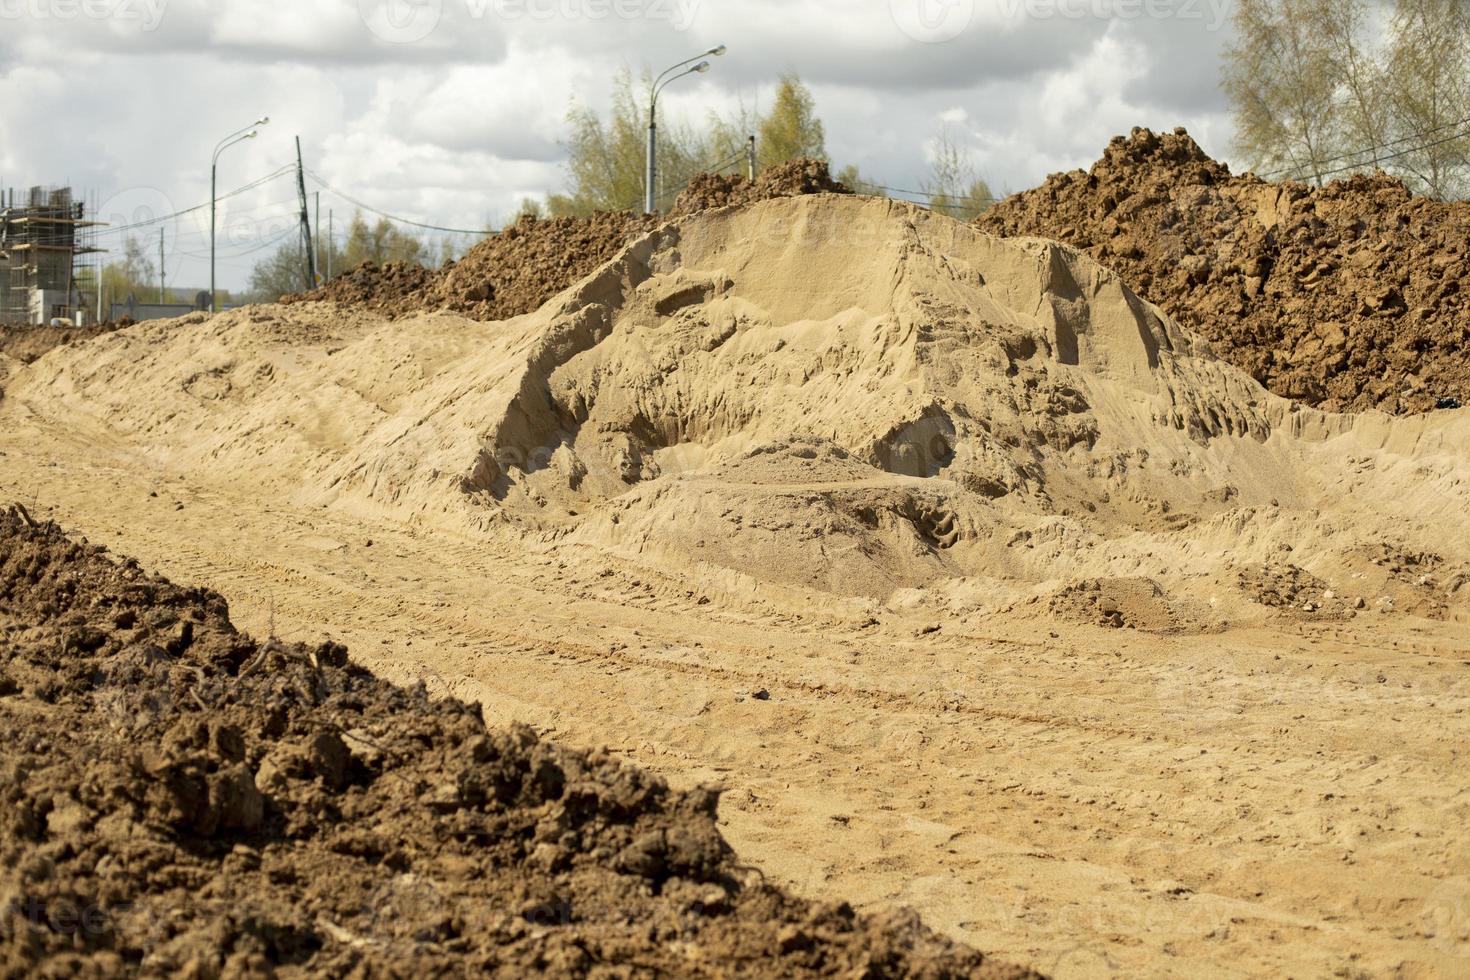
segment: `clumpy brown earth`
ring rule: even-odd
[[[209,590],[176,586],[13,509],[0,515],[0,709],[7,748],[0,773],[0,976],[184,975],[197,977],[490,975],[960,977],[1033,977],[935,935],[911,915],[859,916],[846,904],[811,905],[761,883],[759,873],[738,863],[716,828],[716,791],[679,791],[604,752],[582,753],[547,743],[525,726],[487,729],[480,707],[389,684],[350,662],[339,644],[259,643],[232,627],[224,599]]]
[[[436,271],[406,263],[364,264],[311,292],[282,298],[284,302],[326,300],[395,317],[422,310],[449,310],[477,320],[495,321],[534,311],[558,293],[582,279],[616,255],[630,241],[652,230],[668,219],[712,208],[789,196],[825,192],[848,193],[847,188],[830,178],[826,162],[800,158],[765,170],[753,182],[741,176],[698,174],[679,196],[668,216],[644,215],[630,211],[599,212],[587,218],[571,217],[540,219],[528,216],[476,245],[459,261]]]
[[[1116,137],[1092,169],[1051,175],[1041,187],[1008,198],[975,220],[982,229],[1002,236],[1031,235],[1056,239],[1086,251],[1188,328],[1213,342],[1219,354],[1277,393],[1335,412],[1375,408],[1392,413],[1421,412],[1470,398],[1470,299],[1464,291],[1470,254],[1470,204],[1414,198],[1401,182],[1385,175],[1357,176],[1316,189],[1296,182],[1270,183],[1249,174],[1237,176],[1205,154],[1182,129],[1166,135],[1136,128],[1129,137]]]
[[[677,217],[708,209],[733,205],[746,205],[775,198],[817,193],[850,193],[849,188],[831,178],[828,166],[824,161],[801,158],[765,169],[752,181],[741,175],[702,173],[695,176],[679,196],[669,216]]]
[[[0,355],[27,364],[32,362],[53,348],[94,338],[131,324],[131,319],[118,323],[108,323],[90,327],[61,327],[0,324]]]

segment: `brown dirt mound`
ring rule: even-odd
[[[1156,581],[1144,577],[1084,579],[1065,586],[1052,595],[1048,603],[1048,614],[1062,618],[1112,628],[1127,628],[1152,632],[1166,632],[1181,629],[1182,623],[1171,607],[1168,595]]]
[[[562,750],[520,726],[488,731],[478,707],[390,685],[349,662],[344,647],[258,643],[232,628],[224,599],[208,590],[178,587],[14,510],[0,513],[0,712],[7,744],[0,779],[0,975],[378,976],[522,975],[839,976],[1032,976],[936,936],[907,914],[872,917],[800,901],[748,878],[715,827],[716,791],[682,792],[605,754]]]
[[[1288,612],[1300,612],[1316,614],[1322,617],[1340,618],[1349,615],[1350,604],[1335,594],[1325,581],[1292,563],[1279,561],[1247,565],[1237,571],[1237,586],[1242,592],[1264,606]]]
[[[1136,290],[1192,330],[1214,342],[1218,353],[1279,394],[1333,411],[1375,409],[1396,413],[1428,411],[1447,398],[1464,403],[1470,395],[1470,301],[1464,291],[1470,242],[1470,202],[1436,202],[1412,196],[1402,183],[1385,175],[1357,176],[1316,189],[1297,183],[1272,184],[1249,174],[1238,177],[1205,154],[1182,128],[1163,135],[1136,128],[1129,137],[1116,137],[1092,169],[1051,175],[1041,187],[1010,197],[976,219],[976,225],[997,235],[1038,235],[1075,245],[1121,274]]]
[[[369,261],[333,279],[312,292],[281,298],[286,302],[309,299],[328,299],[344,305],[380,312],[394,317],[417,307],[414,302],[437,282],[440,274],[415,263],[389,262],[382,265]]]
[[[758,175],[753,183],[744,176],[703,173],[692,179],[676,201],[670,216],[678,216],[717,207],[750,204],[773,198],[816,193],[852,193],[847,187],[831,178],[827,164],[822,161],[802,158],[769,168]]]
[[[600,212],[587,218],[522,219],[473,247],[460,261],[435,272],[418,266],[365,264],[311,292],[283,297],[283,303],[324,300],[398,316],[422,310],[449,310],[478,320],[493,321],[529,313],[615,256],[629,241],[657,227],[666,218],[627,212]],[[800,158],[766,170],[753,183],[744,178],[701,174],[682,192],[667,217],[677,217],[710,208],[801,194],[848,191],[829,176],[826,162]]]
[[[601,212],[587,218],[568,217],[545,219],[525,218],[475,246],[458,262],[442,270],[426,288],[405,296],[404,313],[420,309],[448,309],[479,320],[502,320],[535,310],[562,290],[592,273],[597,267],[614,257],[627,242],[657,227],[661,218],[626,212]]]

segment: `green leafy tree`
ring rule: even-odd
[[[648,115],[648,93],[653,79],[646,73],[636,88],[631,73],[624,69],[614,81],[611,111],[606,123],[588,107],[573,107],[569,114],[569,194],[553,196],[548,202],[551,213],[585,215],[600,210],[626,210],[641,207],[644,195]],[[660,111],[658,118],[659,203],[663,207],[706,160],[707,141],[687,127],[669,123]]]
[[[794,74],[781,77],[772,109],[764,115],[743,105],[728,119],[712,113],[702,129],[669,122],[660,110],[658,122],[658,186],[655,197],[659,207],[667,210],[689,179],[701,170],[722,165],[725,172],[743,173],[746,167],[745,147],[749,134],[757,134],[758,165],[761,169],[802,155],[826,160],[823,125],[815,114],[815,104],[810,92]],[[652,80],[646,71],[638,85],[626,70],[615,79],[611,111],[606,121],[586,107],[574,107],[569,114],[568,192],[549,196],[545,209],[552,215],[586,215],[598,210],[623,210],[641,208],[644,198],[649,86]]]
[[[810,91],[795,74],[783,74],[780,79],[772,109],[760,121],[758,129],[757,152],[759,167],[763,169],[799,157],[809,157],[822,160],[827,160],[824,125],[815,115],[815,101]]]
[[[887,192],[882,186],[864,177],[857,165],[847,164],[835,174],[835,179],[846,186],[855,193],[868,196],[887,197]]]
[[[1375,44],[1367,5],[1361,0],[1315,0],[1313,11],[1314,28],[1319,34],[1340,74],[1337,102],[1343,140],[1351,146],[1365,148],[1364,157],[1374,165],[1378,164],[1389,127],[1387,112],[1389,91],[1385,68],[1380,57],[1382,45]]]
[[[1237,150],[1259,169],[1318,181],[1345,172],[1379,167],[1398,175],[1420,192],[1443,199],[1465,193],[1470,176],[1470,44],[1470,6],[1463,0],[1395,0],[1386,32],[1380,28],[1375,0],[1240,0],[1234,13],[1237,39],[1226,51],[1221,81],[1236,116]]]
[[[478,236],[451,234],[446,234],[437,241],[437,262],[440,267],[450,262],[457,260],[467,252],[479,238]]]
[[[527,197],[522,199],[521,203],[513,220],[519,220],[527,217],[538,220],[546,216],[546,208],[541,202],[533,198]]]

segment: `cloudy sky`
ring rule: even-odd
[[[729,48],[709,73],[680,80],[663,97],[670,115],[692,120],[744,106],[767,107],[777,74],[793,70],[812,88],[835,166],[855,162],[869,178],[900,188],[917,188],[926,175],[928,146],[946,121],[996,191],[1026,189],[1052,171],[1089,165],[1111,136],[1135,126],[1187,126],[1208,152],[1228,158],[1230,123],[1217,87],[1218,52],[1229,36],[1227,0],[0,0],[0,185],[69,184],[97,198],[103,217],[116,226],[208,202],[210,153],[219,140],[265,114],[271,123],[221,156],[221,194],[292,165],[297,135],[325,216],[334,211],[338,229],[355,208],[344,196],[398,216],[458,228],[494,227],[527,198],[564,189],[565,115],[574,103],[605,109],[609,79],[621,68],[656,70],[724,42]],[[243,287],[252,264],[293,228],[295,178],[283,175],[221,202],[220,286]],[[208,283],[208,209],[163,222],[169,283],[194,287]],[[157,226],[134,232],[157,248]],[[103,242],[114,247],[124,235],[114,230]]]

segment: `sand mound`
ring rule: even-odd
[[[1111,268],[1185,327],[1213,342],[1221,355],[1279,394],[1334,411],[1376,408],[1389,412],[1423,412],[1448,399],[1463,403],[1470,399],[1470,300],[1462,292],[1470,257],[1470,202],[1438,202],[1413,197],[1399,181],[1385,176],[1357,176],[1316,189],[1297,183],[1270,184],[1251,175],[1237,176],[1204,154],[1182,129],[1163,135],[1136,128],[1130,137],[1116,137],[1092,169],[1052,175],[1041,187],[1015,195],[975,219],[978,227],[999,235],[1038,235],[1074,245]]]
[[[848,190],[830,178],[826,162],[800,158],[766,170],[753,183],[744,178],[700,173],[678,197],[668,217],[647,216],[633,212],[600,212],[590,217],[538,219],[528,216],[476,245],[462,260],[435,271],[407,264],[365,264],[311,292],[282,298],[286,303],[323,300],[397,316],[420,310],[450,310],[477,320],[502,320],[532,311],[615,256],[630,241],[658,226],[665,218],[686,216],[701,210],[802,194]]]
[[[1387,584],[1363,547],[1446,556],[1470,551],[1466,411],[1399,419],[1327,415],[1270,395],[1081,253],[1046,240],[1002,240],[903,202],[816,194],[697,214],[654,230],[534,314],[490,325],[438,313],[395,323],[318,304],[255,308],[130,330],[50,356],[11,385],[28,410],[82,428],[107,426],[156,463],[313,505],[386,513],[606,548],[733,591],[775,588],[781,602],[803,603],[810,592],[886,602],[926,589],[924,601],[988,609],[1054,593],[1079,579],[1153,579],[1169,592],[1169,610],[1203,597],[1231,615],[1266,615],[1271,608],[1226,569],[1226,560],[1266,565],[1287,553],[1343,596],[1377,601],[1367,583]],[[1457,573],[1433,578],[1435,600],[1452,609],[1470,597]],[[1183,628],[1162,614],[1134,617],[1139,624]]]
[[[175,586],[12,511],[0,515],[0,669],[0,713],[11,742],[0,778],[5,872],[0,872],[0,962],[7,974],[254,976],[284,969],[302,975],[583,975],[607,971],[693,976],[1032,977],[930,933],[912,915],[858,916],[847,905],[813,906],[753,880],[715,829],[716,792],[682,792],[603,753],[581,753],[543,742],[528,728],[487,729],[478,706],[391,686],[349,663],[345,648],[259,644],[234,630],[217,593]]]

